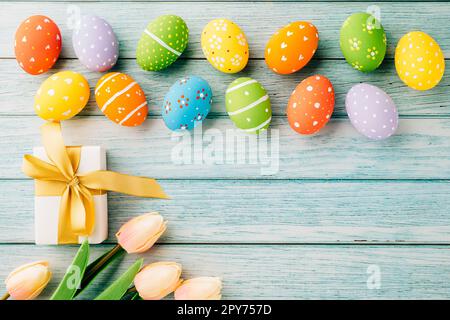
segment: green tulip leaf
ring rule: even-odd
[[[122,248],[117,246],[110,250],[106,252],[88,265],[86,268],[84,276],[81,282],[80,288],[76,292],[74,296],[76,297],[84,291],[95,279],[104,269],[118,257],[122,255],[123,252],[125,252]]]
[[[80,286],[89,258],[89,244],[87,238],[81,245],[76,254],[71,264],[68,268],[62,280],[58,286],[56,290],[51,297],[50,300],[72,300],[76,292]]]
[[[130,268],[117,279],[106,289],[98,296],[94,300],[120,300],[127,291],[133,282],[134,278],[141,268],[143,263],[143,259],[141,258],[134,263]]]

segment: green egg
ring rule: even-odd
[[[258,134],[269,127],[272,116],[272,112],[269,97],[266,91],[260,83],[252,78],[244,77],[235,80],[227,88],[225,97],[226,101],[226,110],[231,119],[238,128],[250,133]]]
[[[379,67],[383,60],[386,52],[387,43],[384,29],[380,22],[373,15],[366,13],[355,13],[347,18],[343,24],[340,31],[340,44],[341,50],[345,58],[350,65],[357,70],[364,72],[369,72],[374,70]]]
[[[147,71],[158,71],[166,68],[176,61],[181,54],[183,53],[187,46],[189,35],[189,31],[185,22],[182,18],[174,15],[163,15],[150,22],[142,34],[137,46],[136,55],[137,62],[140,67]]]

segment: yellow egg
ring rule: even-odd
[[[42,83],[36,94],[34,107],[37,115],[46,120],[53,121],[58,121],[70,119],[81,111],[85,106],[89,99],[90,91],[88,82],[81,74],[71,71],[62,71],[51,76]]]
[[[201,38],[201,44],[203,52],[208,61],[217,69],[225,73],[236,73],[242,70],[247,64],[249,56],[249,50],[247,40],[245,35],[238,25],[231,21],[226,19],[217,19],[209,22],[203,30]]]
[[[424,32],[414,31],[403,36],[398,43],[395,52],[395,63],[397,72],[401,80],[408,86],[417,90],[427,90],[432,88],[438,84],[443,77],[445,66],[444,56],[438,43],[430,36]]]

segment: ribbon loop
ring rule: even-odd
[[[31,155],[25,155],[22,169],[25,174],[36,180],[36,195],[53,196],[61,196],[61,203],[59,211],[58,232],[58,243],[78,243],[78,236],[88,236],[92,233],[95,223],[95,216],[94,195],[103,194],[105,190],[124,193],[135,196],[164,199],[168,198],[159,184],[153,179],[126,175],[111,171],[101,170],[79,175],[77,174],[81,151],[81,147],[65,146],[63,141],[60,124],[53,122],[42,125],[43,144],[50,162],[46,162]]]

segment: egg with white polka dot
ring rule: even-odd
[[[332,115],[334,109],[335,99],[334,89],[330,80],[326,77],[322,75],[314,75],[305,79],[295,88],[290,97],[286,111],[289,123],[292,129],[298,133],[306,135],[313,134],[322,129],[328,122]]]
[[[162,117],[166,125],[170,130],[177,131],[191,130],[201,123],[207,116],[211,108],[212,100],[212,91],[210,86],[207,81],[200,77],[196,76],[188,76],[177,81],[172,85],[165,97],[162,107]]]
[[[86,105],[89,99],[90,91],[89,85],[86,79],[79,73],[71,71],[63,71],[55,74],[46,79],[41,85],[36,94],[34,108],[37,115],[46,120],[51,121],[58,121],[70,119],[81,111]]]
[[[100,17],[92,15],[86,15],[81,18],[73,34],[72,41],[76,56],[85,67],[92,71],[103,72],[112,68],[117,62],[119,51],[119,44],[116,36],[110,24]]]
[[[95,87],[95,98],[98,106],[108,119],[119,125],[124,126],[132,127],[140,125],[145,121],[148,113],[148,107],[145,95],[139,84],[130,76],[126,74],[117,72],[112,72],[106,74],[100,78]]]
[[[445,68],[445,62],[443,53],[439,45],[432,37],[425,33],[420,31],[416,31],[408,33],[401,38],[397,45],[395,53],[395,64],[397,72],[401,80],[408,86],[417,90],[428,90],[436,86],[441,80],[443,76]]]
[[[352,124],[358,132],[367,137],[374,140],[380,140],[385,139],[394,134],[398,126],[398,112],[395,104],[388,94],[376,86],[365,83],[361,83],[352,87],[347,94],[345,104],[347,113]]]

